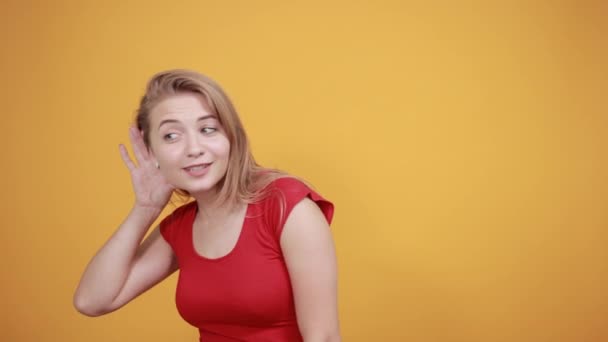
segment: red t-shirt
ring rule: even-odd
[[[293,295],[289,276],[280,245],[280,237],[284,223],[293,207],[306,196],[317,203],[330,224],[333,216],[333,204],[322,197],[299,180],[287,177],[275,180],[269,185],[270,195],[258,202],[249,204],[241,232],[234,249],[225,256],[215,259],[204,258],[195,251],[192,236],[193,221],[198,209],[196,202],[186,204],[178,208],[161,222],[160,231],[175,253],[180,269],[176,293],[176,305],[179,313],[187,322],[199,329],[200,341],[209,342],[240,341],[303,341],[297,325]]]

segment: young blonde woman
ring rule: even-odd
[[[194,71],[172,70],[156,74],[149,82],[137,113],[137,127],[129,128],[135,163],[121,144],[120,155],[130,172],[136,202],[123,222],[87,265],[74,296],[74,304],[78,311],[89,316],[99,316],[117,310],[179,269],[176,303],[179,314],[189,323],[199,329],[201,341],[340,341],[337,302],[337,276],[334,244],[329,227],[333,214],[333,205],[300,180],[281,172],[259,166],[252,156],[245,131],[229,98],[213,80]],[[195,199],[173,211],[144,239],[145,235],[170,199],[174,191]]]

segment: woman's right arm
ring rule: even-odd
[[[140,244],[148,228],[158,215],[145,208],[134,208],[116,231],[92,259],[87,266],[74,295],[74,305],[79,312],[88,316],[99,316],[113,311],[121,307],[174,272],[177,268],[172,249],[160,234],[158,227],[154,230],[144,242]]]
[[[171,274],[178,268],[173,251],[161,235],[158,226],[153,230],[142,244],[143,239],[152,224],[158,217],[171,196],[174,187],[169,185],[156,167],[144,144],[139,131],[131,127],[130,136],[134,153],[138,163],[137,166],[132,162],[124,146],[120,146],[121,156],[130,172],[136,198],[136,202],[127,217],[87,265],[73,298],[74,305],[78,311],[88,316],[99,316],[113,311],[121,307]]]

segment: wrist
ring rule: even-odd
[[[136,204],[132,207],[131,211],[131,215],[134,216],[144,219],[147,221],[153,222],[160,214],[161,213],[163,208],[160,207],[144,206],[137,204]]]

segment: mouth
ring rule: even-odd
[[[196,172],[201,171],[209,167],[212,163],[204,163],[200,164],[197,164],[188,166],[184,168],[183,169],[188,172]]]

